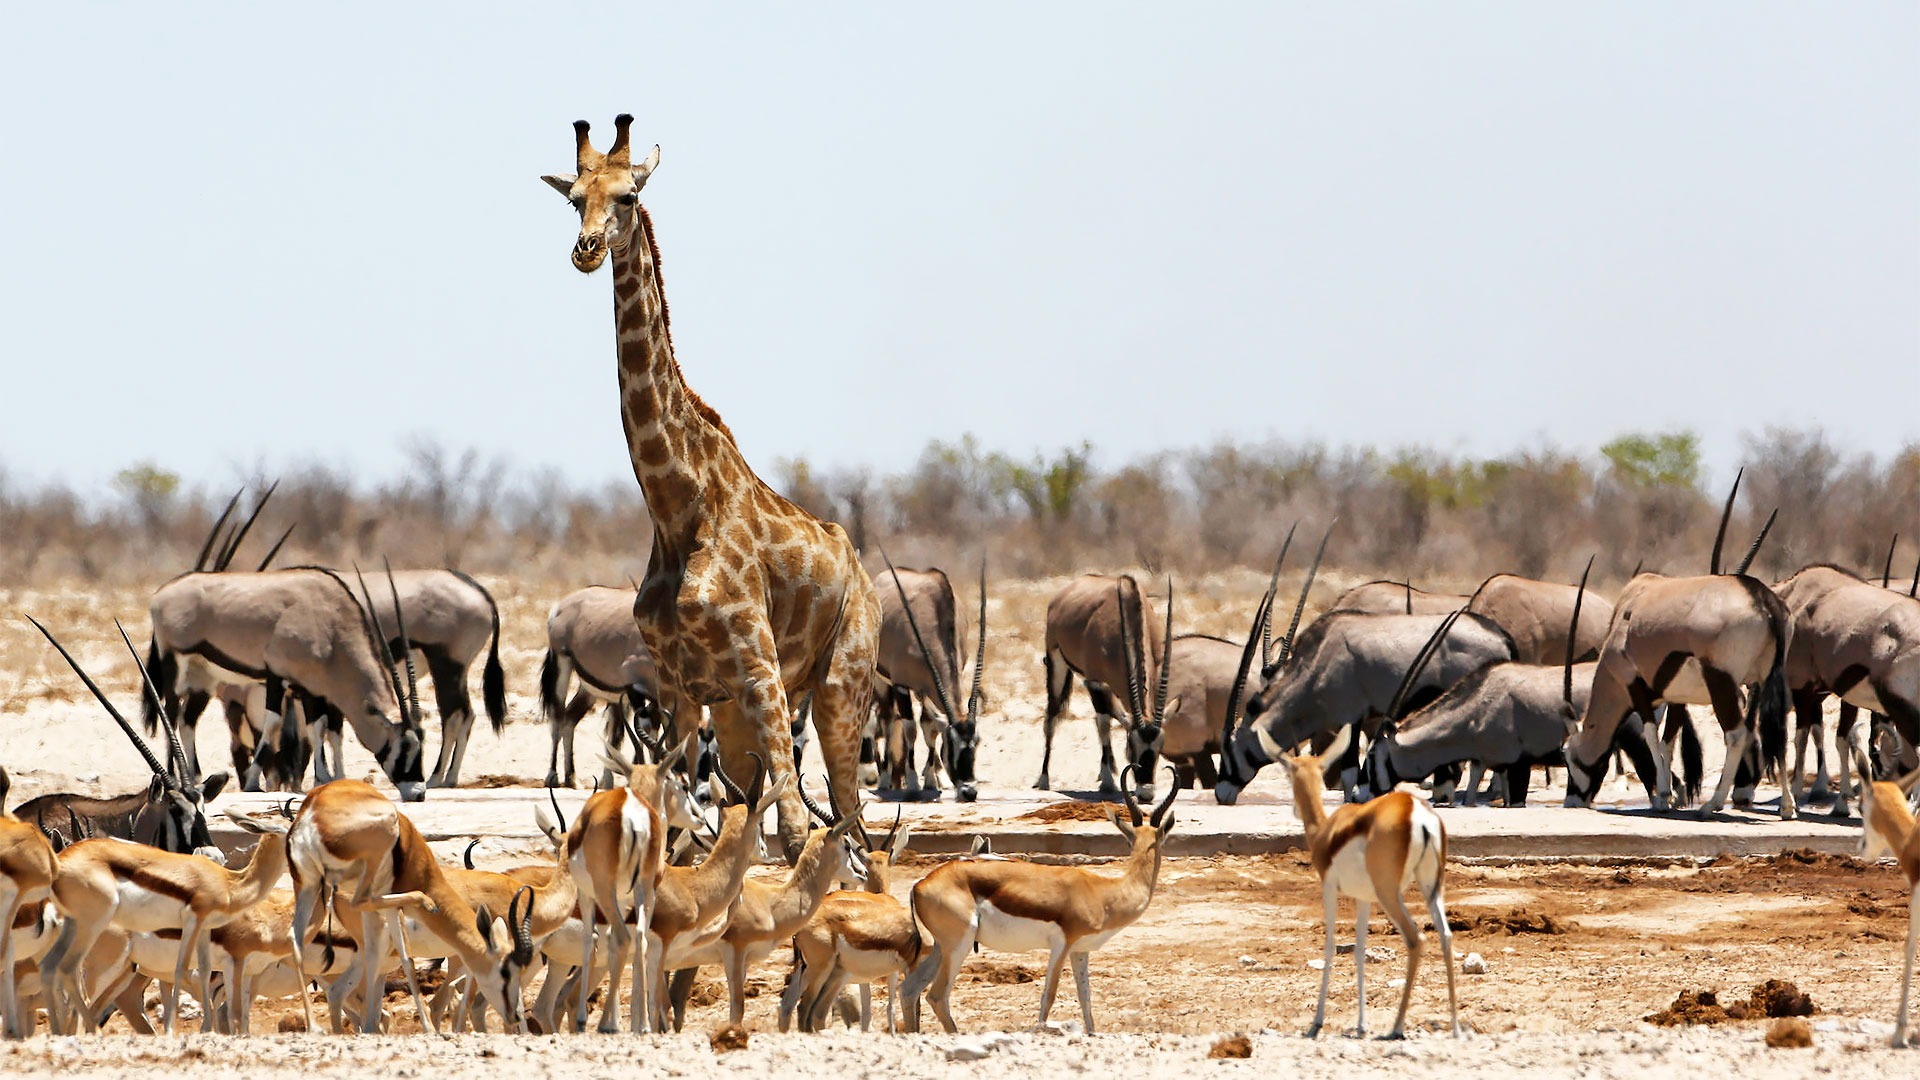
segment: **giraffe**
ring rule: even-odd
[[[658,146],[639,164],[631,162],[628,113],[616,117],[616,138],[603,154],[590,146],[588,122],[574,123],[577,174],[541,178],[572,203],[582,220],[570,261],[584,274],[612,258],[621,413],[632,465],[654,524],[651,559],[634,604],[634,616],[670,698],[711,709],[724,767],[734,775],[749,775],[754,752],[770,764],[774,784],[794,773],[790,704],[800,693],[812,694],[812,716],[833,796],[841,806],[855,806],[860,731],[868,709],[880,622],[877,593],[842,527],[819,520],[773,491],[751,470],[724,421],[686,383],[673,352],[654,229],[638,195],[660,159]],[[778,803],[778,835],[789,863],[798,857],[809,830],[795,775]]]

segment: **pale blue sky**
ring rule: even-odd
[[[0,176],[0,278],[7,401],[0,464],[17,479],[61,479],[90,488],[139,458],[223,484],[237,467],[321,459],[375,480],[395,474],[412,433],[591,483],[628,477],[614,390],[610,279],[570,269],[574,215],[536,176],[572,168],[570,121],[635,113],[635,140],[664,147],[646,197],[659,229],[681,363],[765,473],[780,456],[905,469],[928,439],[973,434],[1016,454],[1091,439],[1108,463],[1156,449],[1268,436],[1492,454],[1547,441],[1586,451],[1623,430],[1695,427],[1719,470],[1736,458],[1740,430],[1821,423],[1844,449],[1887,453],[1920,436],[1920,5],[1848,4],[643,5],[31,5],[10,10],[0,81],[8,166]]]

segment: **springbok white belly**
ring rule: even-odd
[[[1050,951],[1062,943],[1063,935],[1059,926],[1051,921],[1027,918],[1003,912],[990,902],[982,901],[976,907],[977,932],[976,939],[982,946],[996,951],[1013,952]]]
[[[874,982],[894,975],[903,974],[905,969],[898,953],[891,950],[868,950],[854,948],[843,944],[837,951],[838,961],[852,982]]]
[[[1339,894],[1368,902],[1377,902],[1378,896],[1366,865],[1365,840],[1356,836],[1341,848],[1335,855],[1326,871],[1326,880],[1332,883]]]

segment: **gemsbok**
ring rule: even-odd
[[[1364,970],[1371,905],[1377,901],[1406,944],[1408,959],[1398,1010],[1387,1039],[1403,1038],[1405,1020],[1423,952],[1422,935],[1402,896],[1407,888],[1417,884],[1439,939],[1447,981],[1452,1035],[1460,1037],[1451,934],[1444,905],[1443,885],[1446,857],[1446,828],[1427,801],[1404,791],[1389,792],[1363,804],[1345,804],[1329,814],[1323,806],[1322,763],[1305,755],[1282,759],[1292,778],[1295,811],[1303,825],[1312,865],[1321,880],[1325,930],[1321,985],[1314,1018],[1305,1036],[1316,1039],[1324,1026],[1330,979],[1337,958],[1335,927],[1340,896],[1352,897],[1355,905],[1356,1035],[1367,1034]]]
[[[1143,787],[1142,794],[1150,798],[1161,732],[1144,718],[1143,701],[1129,700],[1124,714],[1116,710],[1113,690],[1127,686],[1130,675],[1145,683],[1155,683],[1162,650],[1161,629],[1150,617],[1141,587],[1132,576],[1087,574],[1070,582],[1050,599],[1047,610],[1043,661],[1047,686],[1047,704],[1043,720],[1044,752],[1036,789],[1051,790],[1050,767],[1054,730],[1070,699],[1074,674],[1080,674],[1093,708],[1101,757],[1098,787],[1103,794],[1115,792],[1116,765],[1110,732],[1115,719],[1125,715],[1127,757]],[[1123,626],[1144,653],[1144,657],[1128,655],[1122,636]]]
[[[630,728],[659,729],[663,720],[658,673],[633,615],[637,590],[592,585],[569,594],[554,605],[547,620],[548,647],[543,659],[540,678],[540,698],[553,740],[547,787],[575,787],[575,734],[579,722],[597,701],[604,705],[606,723],[603,745],[618,753]],[[603,786],[610,786],[616,779],[609,770],[602,775]],[[574,679],[579,679],[580,689],[568,696]],[[632,756],[641,757],[637,746]]]
[[[887,573],[875,578],[883,618],[876,667],[875,715],[878,727],[876,745],[882,749],[881,782],[895,790],[939,793],[942,768],[953,783],[957,800],[970,803],[978,796],[973,763],[977,752],[986,626],[985,563],[981,562],[976,650],[971,686],[963,713],[955,696],[959,689],[958,635],[953,588],[942,570],[895,569],[889,560]],[[915,730],[913,707],[916,697],[920,702],[919,732],[927,744],[924,774],[914,776]]]

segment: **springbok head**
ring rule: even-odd
[[[639,165],[632,163],[629,130],[633,117],[624,113],[615,118],[615,138],[605,153],[595,150],[588,139],[590,126],[586,120],[575,121],[576,173],[542,176],[542,180],[566,197],[581,217],[581,228],[571,254],[572,264],[584,274],[598,269],[610,251],[624,248],[636,233],[639,210],[639,194],[660,158],[657,144]]]

